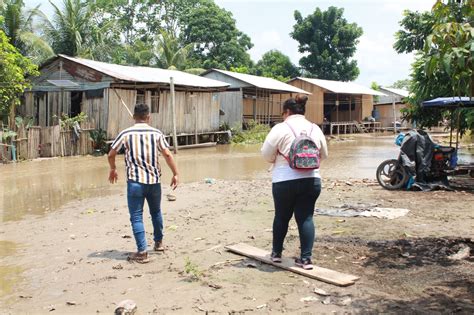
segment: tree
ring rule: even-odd
[[[403,14],[404,15],[403,19],[399,23],[402,28],[404,28],[395,33],[396,40],[394,44],[394,49],[399,53],[410,53],[414,51],[418,51],[423,49],[426,37],[431,33],[433,26],[435,22],[430,12],[422,12],[422,13],[405,10]]]
[[[54,10],[54,14],[51,21],[43,13],[42,18],[44,25],[44,32],[55,53],[73,56],[77,56],[105,61],[110,61],[119,43],[120,35],[115,28],[114,21],[105,20],[101,17],[104,12],[92,2],[84,0],[64,0],[61,8],[49,0]]]
[[[232,13],[221,8],[212,1],[206,0],[202,0],[202,4],[191,10],[182,18],[182,31],[181,35],[186,45],[193,43],[195,47],[191,53],[189,65],[191,67],[230,69],[230,67],[251,66],[252,64],[251,58],[247,52],[253,45],[249,37],[237,29],[235,21],[232,16]]]
[[[412,67],[409,103],[412,104],[404,112],[406,118],[416,122],[423,127],[429,127],[435,125],[450,113],[440,110],[424,110],[420,105],[422,101],[436,97],[451,96],[464,96],[473,94],[474,62],[473,58],[474,50],[474,29],[471,24],[474,19],[474,9],[472,5],[472,0],[448,0],[444,1],[438,0],[429,14],[431,21],[431,29],[424,33],[422,49],[417,45],[407,45],[402,51],[409,51],[410,47],[417,47],[417,57]],[[463,110],[460,115],[460,129],[461,133],[468,129],[474,130],[474,112]],[[422,33],[419,27],[413,28],[413,32],[418,34]],[[404,47],[398,38],[395,47]]]
[[[5,33],[9,39],[11,44],[19,50],[24,55],[32,59],[35,63],[39,63],[53,56],[54,53],[50,46],[39,36],[34,32],[33,19],[39,15],[39,5],[33,9],[29,10],[26,10],[23,0],[6,0],[0,7],[0,14],[3,18],[3,22],[0,23],[0,27]]]
[[[193,43],[182,46],[175,34],[170,31],[161,30],[159,37],[157,36],[155,45],[154,50],[154,55],[156,59],[157,66],[162,68],[169,69],[176,69],[183,70],[186,66],[188,57],[194,45]]]
[[[379,91],[381,87],[377,82],[373,81],[371,84],[371,89],[378,91]],[[375,103],[379,101],[379,96],[375,96],[374,95],[373,100]]]
[[[300,53],[307,54],[300,59],[300,66],[313,77],[332,80],[350,81],[356,79],[359,74],[356,60],[350,60],[356,51],[356,46],[359,42],[358,38],[363,34],[363,30],[355,23],[348,23],[343,16],[344,9],[331,6],[327,11],[321,11],[318,7],[314,13],[304,18],[299,11],[295,11],[294,15],[296,23],[293,27],[293,31],[290,35],[299,43],[298,49]]]
[[[277,50],[271,50],[263,54],[261,59],[257,62],[256,67],[256,74],[261,76],[270,77],[277,79],[281,81],[285,82],[294,77],[300,75],[298,68],[292,63],[289,57]]]
[[[390,87],[394,88],[401,89],[408,91],[409,91],[410,87],[411,81],[410,79],[401,79],[403,80],[398,80],[393,83]]]
[[[177,34],[182,27],[182,19],[189,11],[205,2],[209,0],[169,0],[165,1],[147,0],[96,0],[96,8],[104,12],[103,16],[105,21],[113,21],[122,35],[125,43],[128,45],[132,45],[139,40],[143,42],[150,43],[154,41],[155,36],[159,35],[161,31]]]
[[[20,103],[20,97],[26,88],[30,88],[30,83],[27,77],[37,75],[39,74],[36,66],[27,58],[21,55],[19,51],[10,43],[8,38],[2,30],[0,30],[0,116],[4,117],[13,112],[14,107]]]

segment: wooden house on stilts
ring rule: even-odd
[[[287,82],[288,84],[310,92],[311,94],[306,105],[306,118],[319,125],[325,125],[327,133],[332,133],[336,127],[338,134],[340,129],[344,129],[344,133],[359,132],[365,131],[364,123],[364,119],[372,115],[373,108],[373,96],[385,96],[383,93],[352,82],[346,82],[298,77]],[[374,130],[377,123],[370,122],[366,124]]]
[[[108,139],[113,139],[123,129],[134,124],[129,112],[133,112],[134,105],[138,103],[147,103],[151,110],[151,125],[162,130],[165,135],[170,135],[173,129],[170,102],[170,80],[172,76],[175,87],[176,129],[179,137],[178,142],[196,142],[199,135],[219,133],[219,106],[217,92],[225,90],[229,84],[179,71],[145,67],[125,66],[60,55],[41,65],[40,76],[33,79],[32,89],[25,92],[23,104],[20,108],[20,114],[33,117],[35,125],[43,127],[57,125],[62,113],[72,117],[82,112],[87,115],[87,119],[94,129],[100,128],[106,131]]]
[[[282,121],[282,105],[288,95],[294,96],[298,93],[311,94],[302,89],[271,78],[263,77],[216,69],[211,69],[201,74],[203,77],[228,83],[230,85],[227,91],[219,93],[219,98],[221,106],[221,120],[232,127],[237,126],[241,126],[243,122],[250,120],[256,121],[260,123],[269,124]]]

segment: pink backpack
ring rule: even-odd
[[[313,130],[314,125],[312,124],[311,130],[308,136],[304,130],[298,137],[293,128],[286,122],[284,122],[288,125],[295,137],[291,145],[288,157],[284,156],[288,161],[289,165],[292,169],[306,170],[315,169],[319,169],[320,165],[320,151],[313,139],[310,136]]]

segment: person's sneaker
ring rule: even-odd
[[[271,254],[271,261],[277,263],[281,263],[282,261],[282,257],[281,253],[277,253],[273,252]]]
[[[296,261],[295,262],[296,266],[300,267],[306,270],[311,270],[313,269],[313,265],[311,260],[310,258],[306,258],[302,259],[298,258],[294,260]]]
[[[154,245],[154,250],[157,251],[164,251],[165,249],[163,245],[163,241],[161,239],[160,241],[156,241]]]
[[[139,252],[131,253],[127,258],[128,261],[140,263],[148,263],[149,261],[148,256],[146,251],[142,252]]]

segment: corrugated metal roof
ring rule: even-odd
[[[300,77],[290,80],[290,82],[294,80],[299,79],[313,84],[330,91],[334,93],[347,94],[359,94],[374,95],[385,96],[385,94],[358,84],[351,82],[345,82],[329,80],[316,79]]]
[[[381,87],[382,90],[385,90],[394,94],[396,94],[403,97],[407,97],[409,96],[409,92],[405,90],[401,89],[393,88],[384,87]]]
[[[117,79],[125,81],[147,83],[156,83],[169,84],[170,80],[170,77],[173,77],[175,85],[202,88],[225,88],[229,86],[227,83],[202,77],[177,70],[171,70],[149,67],[127,66],[112,64],[90,60],[88,59],[76,58],[64,55],[59,55],[59,56],[90,68]]]
[[[244,82],[258,88],[288,93],[296,93],[311,94],[311,93],[277,80],[272,78],[263,77],[252,75],[233,72],[224,70],[216,69],[211,69],[200,75],[202,76],[210,72],[215,71],[226,75],[233,78]]]

